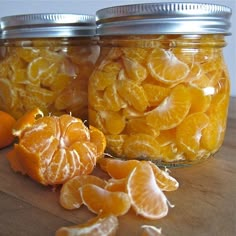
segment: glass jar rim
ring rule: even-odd
[[[94,15],[82,14],[56,13],[38,13],[34,14],[27,14],[7,16],[0,18],[1,28],[1,39],[22,38],[47,38],[52,37],[56,38],[61,37],[83,37],[94,36],[96,33],[96,24]]]
[[[101,9],[96,12],[97,35],[116,35],[120,34],[127,35],[134,34],[132,35],[143,34],[222,34],[229,35],[230,23],[230,18],[232,14],[231,8],[223,5],[206,3],[161,2],[159,3],[149,3],[125,5],[110,7]]]

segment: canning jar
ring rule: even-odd
[[[206,159],[217,151],[223,142],[226,126],[230,87],[230,81],[222,50],[226,44],[225,36],[229,34],[231,9],[225,6],[201,3],[147,3],[107,8],[97,11],[97,32],[101,49],[100,55],[89,81],[89,122],[103,131],[106,136],[107,144],[107,153],[115,157],[126,159],[138,159],[151,160],[158,165],[173,166],[189,165]]]
[[[52,114],[59,115],[65,113],[69,113],[82,119],[87,119],[87,92],[88,80],[99,53],[99,48],[95,36],[96,29],[95,16],[78,14],[68,14],[44,13],[42,14],[35,14],[6,16],[1,19],[1,23],[2,33],[0,43],[0,109],[8,112],[16,118],[18,118],[28,111],[38,107],[46,114]]]

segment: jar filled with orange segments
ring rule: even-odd
[[[229,35],[231,11],[227,6],[199,3],[154,3],[116,6],[97,10],[97,32],[101,49],[100,55],[89,81],[89,122],[104,132],[107,142],[107,152],[116,157],[124,159],[144,159],[154,161],[157,165],[174,166],[190,165],[199,162],[208,158],[218,151],[222,144],[225,135],[230,89],[230,80],[223,54],[223,49],[226,45],[225,36]]]
[[[60,115],[65,113],[69,113],[82,119],[87,119],[87,90],[88,80],[99,53],[99,49],[95,36],[96,27],[95,20],[95,16],[78,14],[55,14],[40,13],[36,14],[6,16],[1,19],[2,32],[0,46],[0,109],[8,112],[16,118],[20,117],[26,112],[38,107],[46,114],[51,114]]]

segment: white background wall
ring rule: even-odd
[[[67,13],[90,14],[95,14],[96,10],[106,7],[117,5],[130,4],[149,2],[158,2],[160,1],[171,2],[171,0],[107,0],[0,0],[0,17],[8,15],[20,14],[39,13]],[[172,2],[202,2],[223,4],[228,6],[232,8],[233,12],[232,18],[231,20],[232,24],[231,31],[233,34],[227,38],[228,45],[224,50],[226,61],[227,62],[231,78],[231,95],[236,96],[236,37],[236,24],[232,23],[236,21],[236,0],[176,0],[172,0]]]

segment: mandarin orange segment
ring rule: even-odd
[[[128,136],[126,135],[120,134],[116,134],[118,135],[106,135],[107,146],[106,149],[115,154],[120,156],[123,155],[123,146]]]
[[[6,111],[10,110],[10,109],[16,105],[17,101],[17,96],[16,91],[12,90],[12,82],[6,79],[2,78],[0,78],[0,109]]]
[[[122,48],[121,50],[124,54],[125,58],[131,59],[135,61],[136,61],[141,64],[145,63],[146,60],[149,54],[149,50],[148,50],[145,48],[135,48],[135,51],[134,48],[130,48],[126,47],[127,48]]]
[[[156,158],[159,156],[160,152],[160,146],[153,136],[139,133],[141,134],[134,134],[128,137],[125,142],[123,146],[124,154],[127,159],[134,159],[138,158],[139,159],[152,158]]]
[[[178,145],[182,150],[187,153],[194,154],[200,150],[201,146],[201,144],[202,130],[208,126],[209,122],[209,117],[204,113],[198,112],[200,113],[195,113],[191,114],[185,118],[183,122],[177,127],[176,132],[176,137]]]
[[[202,134],[201,143],[204,148],[213,152],[217,151],[220,146],[222,145],[226,128],[227,117],[223,114],[227,113],[227,109],[229,101],[227,97],[224,93],[220,94],[220,93],[215,95],[212,99],[212,104],[207,113],[209,117],[209,122],[208,126],[204,129],[203,128]]]
[[[160,130],[165,130],[173,128],[179,125],[184,119],[187,115],[191,106],[191,97],[190,92],[188,88],[182,85],[177,85],[176,88],[175,86],[169,96],[164,99],[161,104],[151,111],[147,113],[147,123],[155,128],[159,129]]]
[[[104,65],[100,70],[100,67],[97,71],[95,70],[91,76],[90,79],[93,83],[94,84],[96,89],[99,90],[103,90],[110,85],[112,85],[114,81],[115,81],[118,75],[121,68],[121,66],[119,63],[113,62],[108,62],[108,63]]]
[[[153,50],[148,59],[148,63],[147,63],[150,74],[156,79],[161,82],[168,84],[175,84],[181,82],[185,79],[188,74],[190,70],[187,64],[177,59],[175,55],[169,50],[166,50],[157,48]]]
[[[105,148],[105,138],[101,132],[95,130],[91,136],[90,131],[81,120],[66,114],[61,116],[44,116],[35,120],[35,115],[38,115],[38,110],[28,114],[20,120],[17,132],[19,136],[19,143],[14,146],[15,158],[8,158],[12,167],[17,166],[17,162],[22,162],[22,167],[25,171],[25,173],[37,181],[45,185],[53,185],[63,183],[74,176],[88,174],[92,172],[96,164],[98,158],[100,158]],[[99,142],[98,138],[101,138],[101,142]],[[18,171],[16,167],[14,171]]]
[[[109,191],[114,192],[126,192],[126,190],[127,178],[120,179],[110,178],[107,183],[105,187],[104,188]]]
[[[103,156],[105,148],[106,148],[106,139],[104,134],[98,129],[90,125],[89,127],[90,135],[90,141],[94,143],[95,145],[96,143],[97,151],[98,158],[101,158]]]
[[[117,91],[117,87],[116,88],[115,84],[109,86],[105,89],[103,98],[106,103],[106,106],[109,107],[109,110],[114,111],[118,111],[122,108],[125,107],[125,103],[124,101],[118,93]]]
[[[139,163],[139,161],[137,160],[130,160],[124,161],[119,159],[103,158],[99,163],[103,170],[107,172],[112,178],[118,179],[122,179],[128,177],[128,176]]]
[[[98,214],[111,214],[116,216],[120,216],[126,214],[130,208],[130,201],[129,197],[126,193],[122,192],[111,192],[95,185],[91,184],[87,184],[80,188],[82,201],[88,208],[91,211]]]
[[[145,83],[143,86],[143,88],[147,97],[149,105],[152,106],[156,106],[160,104],[164,98],[166,98],[170,93],[171,89],[166,87],[163,87],[161,86],[148,83]]]
[[[21,134],[24,130],[25,129],[30,126],[35,122],[37,117],[41,117],[44,116],[43,112],[38,108],[32,109],[34,110],[29,111],[22,116],[22,117],[17,120],[13,128],[13,134],[16,136],[20,136]]]
[[[140,64],[136,61],[129,58],[123,57],[123,61],[125,70],[129,78],[139,83],[146,79],[148,73],[147,72],[146,68]]]
[[[83,236],[89,235],[104,236],[115,236],[118,229],[119,224],[118,219],[116,216],[112,215],[106,215],[104,216],[98,216],[89,220],[86,223],[77,225],[62,227],[57,230],[55,236],[74,236],[78,235]]]
[[[125,121],[124,117],[120,114],[116,112],[108,111],[103,111],[99,113],[101,113],[101,116],[105,122],[106,131],[108,131],[105,133],[112,134],[120,134],[124,129],[126,124]]]
[[[126,103],[130,105],[135,109],[142,112],[145,111],[148,105],[148,101],[146,95],[142,86],[137,85],[136,83],[130,80],[122,80],[118,82],[117,83],[117,90],[119,94],[126,102]]]
[[[168,211],[168,206],[167,199],[157,184],[155,176],[149,163],[145,162],[136,167],[132,172],[129,177],[127,183],[127,192],[130,198],[131,204],[133,208],[137,214],[149,219],[159,219],[167,215]]]
[[[208,93],[207,95],[207,91],[204,91],[204,89],[200,89],[196,87],[191,87],[189,88],[191,95],[191,104],[190,113],[201,112],[206,112],[209,107],[211,103],[211,97]]]
[[[83,204],[80,194],[79,188],[86,184],[94,184],[100,187],[104,188],[106,184],[106,182],[102,179],[96,176],[92,175],[84,175],[80,176],[76,176],[71,179],[70,179],[64,183],[60,191],[60,196],[59,201],[61,206],[62,206],[66,209],[74,209],[78,208]]]
[[[145,118],[137,118],[135,119],[131,119],[127,122],[126,126],[126,130],[127,134],[131,135],[134,134],[141,133],[153,136],[153,137],[157,137],[159,134],[159,130],[157,130],[147,124]]]
[[[168,171],[166,170],[162,170],[156,165],[150,161],[148,162],[151,167],[156,179],[156,181],[158,185],[162,191],[173,191],[177,189],[178,189],[179,185],[178,181],[173,177],[169,175]]]

